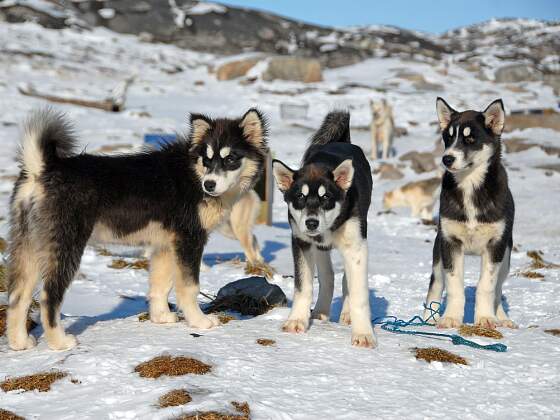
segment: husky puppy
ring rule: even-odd
[[[9,346],[16,351],[35,346],[35,339],[27,334],[25,321],[34,288],[39,277],[44,281],[40,301],[42,322],[48,346],[55,350],[66,350],[76,345],[76,338],[65,333],[60,321],[60,308],[64,294],[78,269],[84,249],[90,237],[98,241],[150,246],[153,251],[150,266],[150,319],[157,323],[176,322],[177,316],[169,310],[167,298],[174,280],[178,302],[190,326],[197,328],[211,328],[220,322],[214,317],[205,315],[198,306],[199,271],[203,249],[210,233],[222,223],[239,197],[253,187],[263,168],[267,151],[265,118],[257,109],[251,109],[238,119],[213,119],[197,114],[191,115],[191,131],[189,136],[158,151],[116,156],[101,156],[75,153],[77,143],[71,127],[62,115],[49,109],[32,114],[25,126],[19,158],[21,170],[11,198],[9,260],[7,273],[9,300],[7,331]]]
[[[302,168],[294,171],[278,160],[273,161],[273,171],[278,187],[283,194],[289,210],[289,221],[292,231],[292,248],[295,272],[295,292],[291,313],[282,330],[295,333],[304,332],[309,326],[314,270],[317,265],[320,286],[318,300],[312,314],[313,319],[328,320],[333,295],[334,275],[329,251],[334,247],[338,249],[344,258],[343,305],[340,322],[352,325],[352,344],[361,347],[375,347],[376,341],[371,322],[367,276],[368,253],[367,238],[367,215],[371,200],[372,179],[370,166],[361,148],[350,143],[349,114],[345,112],[331,112],[326,117],[322,125],[312,138],[311,143],[304,155]]]
[[[389,156],[393,142],[395,129],[392,108],[384,98],[380,101],[370,101],[370,106],[372,114],[372,121],[370,127],[372,143],[372,159],[374,160],[378,158],[378,147],[382,146],[382,151],[381,155],[382,159],[387,159]]]
[[[437,177],[427,179],[408,183],[401,187],[391,191],[385,192],[383,200],[383,206],[385,210],[391,209],[397,207],[411,207],[412,217],[420,217],[425,220],[432,220],[432,215],[433,207],[436,200],[436,195],[441,184],[441,178]]]
[[[442,162],[446,170],[442,180],[438,232],[434,243],[433,258],[433,270],[426,300],[427,307],[432,301],[440,301],[444,287],[447,291],[447,305],[442,318],[437,321],[438,328],[458,328],[463,322],[465,300],[463,272],[464,253],[481,255],[481,272],[476,292],[475,324],[486,327],[504,326],[516,327],[504,310],[502,303],[502,286],[508,275],[512,245],[512,231],[514,220],[514,201],[508,186],[507,174],[501,162],[501,134],[504,126],[505,116],[502,100],[493,101],[483,112],[472,111],[456,112],[442,98],[437,98],[437,112],[445,146]],[[424,314],[424,320],[430,315],[428,309]]]

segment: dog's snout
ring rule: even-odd
[[[317,229],[319,225],[319,220],[310,218],[305,221],[305,224],[308,230],[313,231]]]
[[[443,164],[448,168],[452,166],[455,161],[456,160],[454,156],[450,155],[444,155],[442,159]]]
[[[208,192],[212,192],[214,191],[216,186],[216,182],[212,180],[206,180],[208,181],[204,181],[204,189]]]

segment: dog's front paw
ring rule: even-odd
[[[356,347],[371,348],[375,348],[377,345],[377,341],[373,332],[369,333],[352,333],[351,344]]]
[[[69,350],[75,347],[78,343],[77,339],[73,335],[69,334],[63,334],[54,340],[47,340],[48,347],[52,350],[59,351],[64,351]]]
[[[217,316],[211,315],[206,315],[201,317],[194,320],[189,320],[189,326],[196,329],[210,329],[221,324]]]
[[[36,346],[37,343],[35,338],[34,337],[30,335],[26,335],[21,338],[10,340],[9,341],[9,347],[13,350],[17,351],[30,349]]]
[[[339,320],[339,323],[343,325],[351,325],[351,319],[350,312],[348,311],[346,312],[341,312]]]
[[[499,321],[494,317],[490,316],[476,316],[475,319],[475,325],[486,328],[495,329],[496,326],[499,325]]]
[[[304,333],[306,330],[308,326],[308,321],[301,319],[288,319],[283,325],[282,329],[284,332],[297,333]]]
[[[516,329],[518,328],[517,324],[515,324],[512,320],[508,319],[503,319],[505,320],[498,320],[498,326],[507,328]]]
[[[326,313],[320,311],[316,311],[314,310],[311,315],[312,319],[314,319],[322,321],[327,321],[330,319],[330,315]]]
[[[445,316],[438,320],[437,324],[437,328],[443,329],[458,328],[462,325],[462,321],[459,319],[447,316]]]
[[[178,321],[178,317],[176,313],[172,312],[165,312],[161,311],[163,312],[156,312],[150,313],[150,320],[154,323],[162,324],[165,323],[175,323]]]

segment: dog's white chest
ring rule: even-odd
[[[503,221],[492,223],[481,223],[473,221],[465,222],[461,222],[451,219],[441,218],[441,225],[442,233],[446,238],[459,240],[463,244],[465,252],[479,254],[483,251],[490,241],[500,239],[506,226]]]

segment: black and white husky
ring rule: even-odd
[[[20,154],[21,173],[15,185],[11,201],[11,223],[8,274],[9,302],[7,332],[9,346],[17,351],[35,346],[35,339],[27,334],[25,319],[37,280],[42,277],[43,285],[40,301],[42,322],[48,346],[52,349],[63,350],[76,346],[76,338],[65,333],[60,322],[60,307],[66,290],[78,269],[85,246],[90,238],[100,241],[150,246],[153,250],[150,278],[150,319],[157,323],[176,322],[177,316],[169,310],[167,299],[174,280],[178,302],[190,326],[198,328],[209,328],[220,323],[216,318],[205,315],[198,306],[199,271],[203,249],[210,232],[220,225],[238,198],[252,187],[262,171],[267,150],[265,119],[258,110],[252,109],[237,119],[213,119],[197,114],[192,115],[190,136],[160,150],[131,155],[101,156],[75,153],[76,141],[70,126],[60,114],[49,109],[33,114],[25,125]]]
[[[426,301],[427,306],[434,301],[440,301],[445,286],[447,293],[447,305],[444,313],[437,323],[440,328],[452,328],[460,326],[463,322],[465,300],[463,272],[464,254],[469,253],[481,256],[481,272],[476,291],[475,324],[487,327],[503,326],[516,327],[504,310],[502,303],[502,286],[509,272],[514,216],[514,201],[508,186],[507,174],[501,162],[501,134],[504,126],[505,116],[502,100],[493,101],[483,112],[470,111],[456,112],[443,99],[437,98],[437,112],[446,149],[442,161],[446,170],[442,182],[438,232],[435,240],[433,254],[433,271]],[[428,309],[424,314],[424,320],[430,315]]]
[[[307,150],[304,155],[302,167],[296,172],[277,160],[273,162],[274,177],[289,207],[289,221],[292,231],[292,246],[295,274],[295,290],[292,311],[282,329],[289,332],[304,332],[309,324],[314,272],[317,265],[320,286],[318,300],[312,314],[313,319],[328,320],[333,294],[334,275],[329,251],[334,247],[340,251],[344,259],[343,304],[340,322],[352,325],[352,344],[363,347],[374,347],[376,343],[370,317],[369,294],[367,278],[368,266],[367,217],[372,191],[372,179],[370,166],[361,148],[350,143],[349,114],[345,112],[331,112],[326,117],[320,129],[315,133]]]

